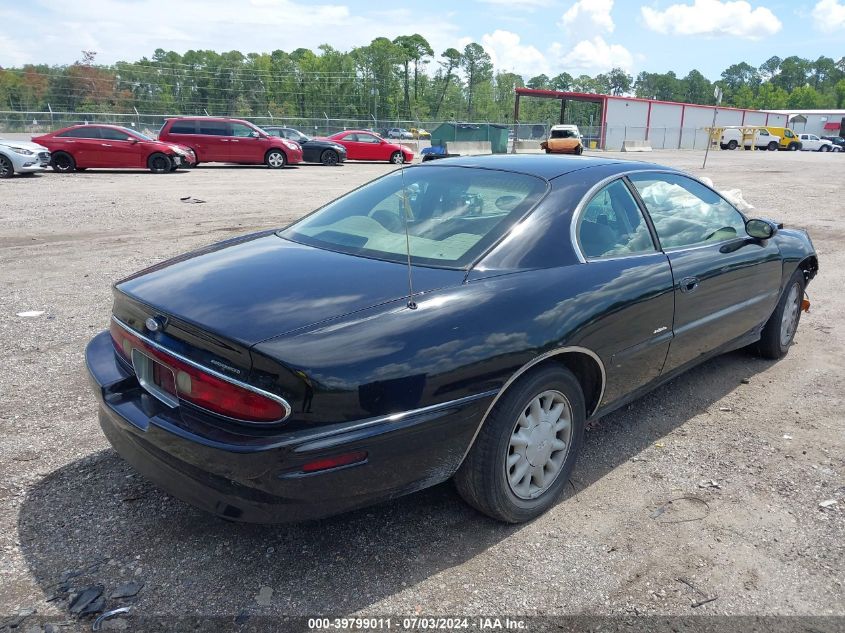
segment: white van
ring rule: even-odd
[[[743,143],[742,128],[736,127],[725,127],[720,138],[720,148],[734,150],[741,145],[744,145],[745,149],[751,149],[751,138],[746,138]],[[779,148],[780,141],[780,137],[772,134],[764,128],[760,128],[754,130],[753,143],[756,148],[775,151]]]

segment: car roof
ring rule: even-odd
[[[469,167],[502,170],[530,174],[549,180],[573,172],[596,167],[616,165],[620,173],[631,170],[651,169],[677,171],[665,166],[649,162],[605,158],[589,156],[553,156],[541,154],[499,154],[489,155],[444,158],[423,163],[420,167],[438,166]]]

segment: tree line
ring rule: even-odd
[[[96,63],[96,51],[83,51],[80,59],[71,65],[28,64],[18,68],[0,68],[0,110],[27,111],[106,112],[152,114],[210,114],[215,115],[419,121],[456,120],[510,122],[515,86],[592,93],[626,95],[701,104],[714,104],[714,85],[723,88],[725,106],[769,109],[845,108],[845,60],[822,56],[814,61],[797,57],[773,57],[757,68],[744,61],[730,65],[714,83],[696,69],[679,78],[674,72],[660,73],[641,72],[635,77],[618,68],[593,76],[561,73],[553,77],[542,75],[528,78],[495,68],[487,51],[478,43],[469,43],[461,50],[449,48],[437,55],[425,37],[415,34],[390,39],[379,37],[367,45],[342,52],[325,43],[315,51],[301,47],[291,52],[251,53],[190,50],[183,54],[158,48],[150,58],[105,65]],[[523,99],[520,118],[524,122],[555,122],[561,113],[557,101]],[[590,104],[573,104],[568,115],[585,125],[587,116],[595,113]]]

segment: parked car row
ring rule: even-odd
[[[820,137],[814,134],[804,133],[798,134],[789,128],[773,126],[727,126],[722,129],[719,141],[722,150],[734,150],[741,146],[745,149],[755,149],[774,151],[778,150],[797,151],[842,152],[845,140],[840,137]]]
[[[31,173],[52,167],[55,172],[66,173],[93,168],[123,168],[148,169],[154,173],[166,173],[182,168],[190,168],[206,162],[262,165],[275,170],[305,161],[335,166],[348,160],[383,161],[399,164],[412,161],[415,153],[406,147],[386,140],[373,132],[361,130],[347,130],[325,138],[311,138],[292,128],[273,126],[263,129],[245,120],[209,117],[180,117],[166,120],[156,139],[130,128],[104,124],[75,125],[32,138],[32,143],[17,141],[0,141],[0,178],[9,177],[16,173]]]

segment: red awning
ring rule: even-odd
[[[841,123],[839,122],[826,122],[824,125],[824,129],[827,130],[835,130],[840,128]]]

